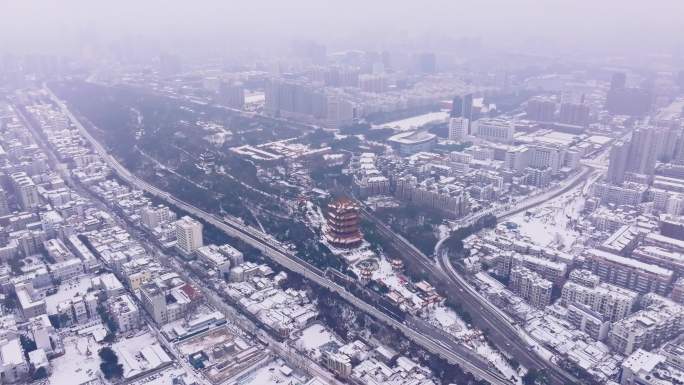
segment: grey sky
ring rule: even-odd
[[[166,47],[187,44],[202,47],[275,47],[293,38],[309,38],[332,46],[355,42],[378,45],[395,40],[400,36],[466,36],[481,37],[487,46],[514,47],[531,40],[566,48],[637,50],[644,48],[670,51],[677,46],[681,46],[684,38],[684,0],[425,0],[421,1],[389,0],[223,0],[190,1],[170,0],[0,0],[0,51],[44,52],[79,47],[85,42],[95,40],[106,42],[126,36],[146,36]]]

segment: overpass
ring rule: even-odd
[[[473,318],[473,323],[486,333],[488,338],[497,346],[511,355],[527,368],[545,369],[549,378],[554,385],[565,385],[579,382],[574,377],[546,359],[536,347],[527,342],[524,335],[501,310],[494,306],[466,282],[464,278],[457,273],[441,260],[435,261],[428,257],[400,235],[395,233],[380,220],[373,216],[364,209],[363,215],[374,224],[378,233],[411,263],[415,263],[429,276],[429,280],[445,293],[447,297],[456,299]]]
[[[373,223],[381,236],[406,258],[419,265],[430,277],[433,282],[439,282],[441,287],[446,290],[446,295],[453,298],[459,298],[461,303],[481,328],[491,331],[489,337],[500,347],[512,354],[525,366],[546,370],[552,382],[558,385],[578,382],[576,378],[546,359],[540,348],[529,343],[525,332],[517,327],[513,320],[493,305],[470,285],[466,281],[452,266],[447,256],[440,251],[446,238],[440,240],[436,245],[434,254],[437,264],[403,237],[391,230],[388,226],[365,209],[362,209],[363,216]],[[540,205],[571,190],[590,178],[597,170],[590,165],[583,165],[581,171],[554,188],[518,202],[513,205],[506,205],[487,209],[464,218],[458,223],[459,227],[466,227],[475,223],[486,215],[494,215],[499,219],[503,219]]]

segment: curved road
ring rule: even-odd
[[[398,252],[403,253],[406,258],[419,264],[424,271],[428,273],[433,283],[437,282],[446,291],[446,295],[452,298],[459,298],[462,305],[473,318],[475,324],[483,330],[489,331],[488,336],[500,349],[511,354],[524,366],[529,368],[546,369],[550,379],[554,384],[563,385],[574,382],[579,383],[576,378],[547,360],[529,344],[507,315],[497,308],[467,283],[463,277],[451,266],[450,262],[446,256],[441,256],[440,247],[436,247],[437,264],[403,237],[392,230],[368,211],[364,209],[363,213],[365,217],[375,224],[380,234],[393,245]],[[498,219],[506,218],[542,204],[567,192],[585,182],[591,174],[595,172],[595,168],[590,166],[583,166],[582,170],[561,186],[557,188],[519,203],[513,207],[505,207],[502,212],[495,214]],[[486,213],[493,213],[493,209]]]

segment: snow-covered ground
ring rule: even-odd
[[[92,285],[90,276],[86,275],[87,276],[82,276],[66,281],[62,282],[58,290],[55,294],[45,297],[46,307],[48,315],[57,313],[56,309],[59,303],[72,298],[77,295],[81,295],[86,294],[88,290]]]
[[[428,123],[435,121],[445,121],[449,116],[449,111],[439,111],[437,112],[431,112],[424,114],[404,119],[389,122],[373,126],[373,128],[382,128],[386,127],[395,128],[399,130],[404,131],[418,128]]]
[[[316,323],[302,330],[302,335],[296,342],[296,348],[309,352],[317,349],[330,342],[336,341],[341,345],[342,343],[323,325]]]
[[[408,278],[400,274],[392,268],[391,264],[385,256],[381,255],[378,261],[379,263],[379,267],[372,275],[372,279],[378,281],[382,282],[390,288],[402,294],[405,298],[409,298],[416,304],[422,303],[423,301],[416,293],[409,290],[407,286]]]
[[[543,205],[529,211],[529,216],[524,212],[513,217],[509,220],[519,226],[517,230],[521,235],[529,237],[536,244],[543,247],[553,247],[563,251],[570,251],[572,247],[581,242],[581,234],[574,230],[573,225],[580,217],[580,213],[586,201],[580,189],[575,189],[558,197]]]
[[[247,94],[245,97],[245,104],[263,103],[265,100],[265,93],[261,92],[253,92],[255,93]]]
[[[100,373],[99,365],[101,360],[98,355],[98,351],[102,346],[95,342],[91,336],[71,336],[64,339],[65,354],[51,360],[52,369],[52,373],[50,377],[50,383],[55,384],[80,384],[97,379]]]
[[[435,326],[437,326],[455,336],[462,337],[466,334],[473,331],[468,329],[466,323],[451,309],[445,306],[438,306],[430,313],[430,318],[436,322]]]
[[[190,378],[189,380],[199,381],[197,377],[193,373],[189,373],[184,369],[177,366],[177,364],[174,366],[156,373],[149,375],[128,383],[130,385],[168,385],[173,384],[173,380],[184,375]]]
[[[288,373],[288,369],[285,365],[283,361],[278,359],[273,361],[266,365],[258,369],[247,374],[236,381],[236,385],[297,385],[304,384],[308,379],[304,377],[293,374],[287,375],[284,373]]]
[[[500,371],[507,378],[516,377],[516,384],[522,384],[522,377],[527,370],[520,366],[517,371],[513,369],[506,359],[501,353],[494,349],[486,342],[479,342],[475,344],[475,351],[486,359]]]
[[[313,202],[307,200],[306,205],[306,210],[305,214],[307,219],[310,223],[313,228],[317,228],[322,230],[325,224],[326,220],[324,215],[320,207],[316,206]]]
[[[486,359],[499,370],[508,378],[514,375],[520,377],[500,352],[491,347],[487,342],[481,339],[478,332],[473,329],[469,329],[464,321],[451,309],[445,306],[438,306],[428,316],[434,325],[446,331],[450,334],[464,341],[467,341],[467,345],[471,346],[477,353]]]

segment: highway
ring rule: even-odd
[[[364,212],[366,218],[374,223],[379,234],[394,246],[395,251],[403,254],[404,258],[420,265],[421,269],[428,274],[430,282],[443,291],[443,294],[450,298],[456,299],[471,316],[474,324],[484,331],[487,336],[499,349],[508,353],[527,368],[546,369],[553,384],[562,385],[575,382],[575,379],[537,355],[526,341],[520,336],[519,332],[503,314],[465,282],[459,274],[446,274],[447,269],[430,259],[402,237],[396,234],[383,223],[368,212]]]
[[[446,291],[445,295],[451,298],[458,298],[463,307],[472,316],[474,323],[482,330],[488,331],[488,338],[502,350],[512,355],[524,366],[528,368],[546,369],[550,379],[555,384],[564,385],[578,380],[554,364],[549,362],[530,345],[523,336],[524,331],[518,329],[507,315],[497,308],[466,282],[464,278],[453,268],[447,256],[441,253],[441,242],[437,245],[435,254],[437,261],[428,257],[400,235],[393,231],[380,220],[364,209],[364,217],[372,222],[382,236],[409,260],[418,263],[423,270],[429,274],[431,281]],[[472,224],[486,214],[493,214],[499,219],[503,219],[540,205],[577,187],[588,179],[596,170],[590,166],[583,166],[581,171],[555,188],[519,202],[515,205],[499,207],[499,212],[492,209],[469,218],[460,225],[465,226]]]
[[[465,348],[457,349],[447,347],[440,339],[428,336],[422,331],[417,331],[356,297],[341,286],[326,278],[321,270],[297,257],[283,247],[271,236],[251,227],[229,219],[222,218],[204,211],[176,198],[172,195],[138,178],[119,163],[87,130],[80,121],[59,98],[46,86],[46,90],[53,100],[70,119],[94,150],[123,181],[162,200],[215,227],[230,236],[237,238],[261,251],[265,255],[288,270],[299,273],[304,277],[335,293],[358,309],[400,332],[409,339],[430,352],[444,358],[450,363],[459,365],[463,370],[470,373],[476,377],[497,385],[511,384],[511,382],[473,353],[466,353]]]

